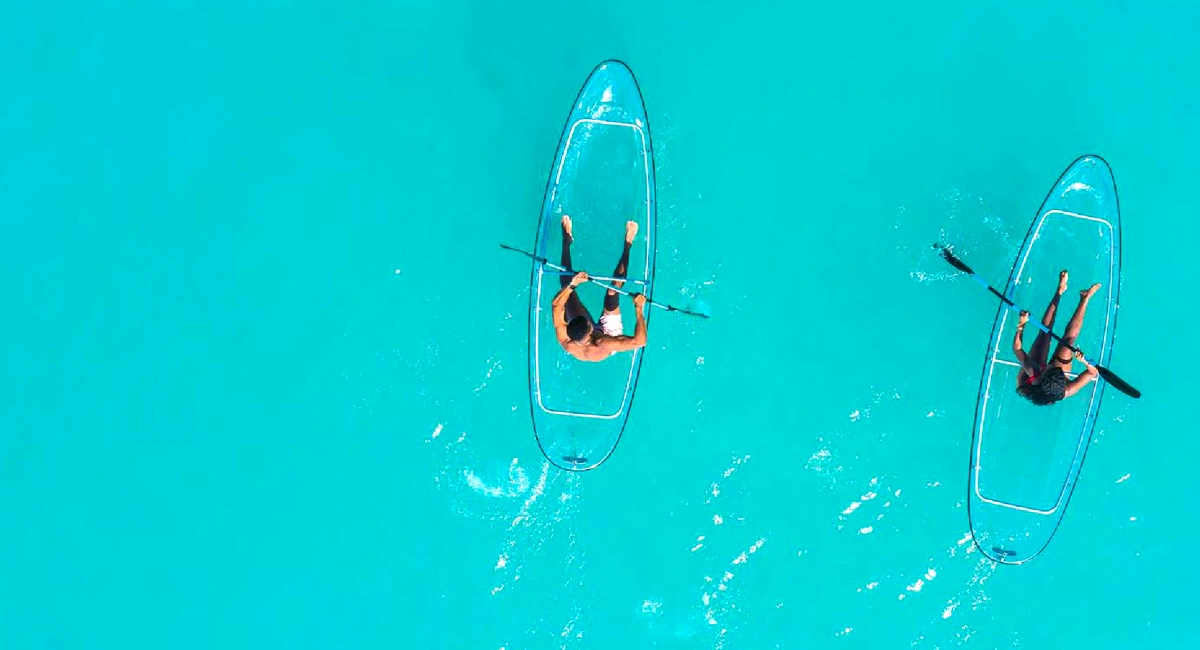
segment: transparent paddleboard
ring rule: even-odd
[[[1037,406],[1016,393],[1019,366],[1011,349],[1019,312],[1001,305],[986,354],[976,412],[969,483],[969,515],[972,533],[982,553],[1001,563],[1021,563],[1036,557],[1049,543],[1062,518],[1081,468],[1105,389],[1104,381],[1093,381],[1071,397],[1049,406]],[[1061,177],[1043,203],[1016,258],[1004,295],[1029,312],[1031,320],[1039,319],[1056,290],[1061,269],[1069,271],[1069,288],[1060,301],[1053,330],[1061,336],[1078,302],[1078,291],[1098,282],[1103,285],[1090,301],[1076,346],[1100,365],[1108,365],[1114,334],[1120,284],[1120,234],[1119,209],[1115,183],[1108,165],[1099,157],[1085,156],[1074,162]],[[1028,353],[1038,329],[1026,327],[1024,348]],[[1083,363],[1075,362],[1069,378],[1084,370]],[[1058,344],[1052,341],[1051,355]]]
[[[573,222],[572,267],[595,276],[611,276],[623,251],[626,221],[637,221],[639,228],[629,258],[624,290],[652,295],[655,248],[654,170],[650,134],[639,90],[630,70],[621,62],[609,61],[595,68],[578,96],[560,141],[545,196],[534,254],[559,264],[562,244],[561,217],[568,214]],[[557,341],[552,320],[551,300],[561,288],[563,273],[552,265],[534,263],[530,311],[530,392],[535,434],[541,450],[552,463],[567,470],[593,469],[610,456],[624,431],[645,350],[619,353],[601,362],[581,362],[567,354]],[[605,290],[590,282],[579,287],[578,294],[595,321],[600,320]],[[635,314],[631,301],[623,295],[620,307],[626,335],[634,332]]]

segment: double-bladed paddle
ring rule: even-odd
[[[574,271],[553,263],[543,257],[540,257],[526,251],[502,244],[499,244],[501,248],[522,254],[540,263],[553,270],[566,273],[573,273]],[[667,311],[678,312],[683,314],[707,319],[711,318],[706,314],[680,308],[670,305],[655,302],[647,298],[646,303]],[[606,289],[628,296],[632,296],[632,293],[603,282],[592,280],[590,281]]]
[[[933,247],[938,250],[942,258],[955,268],[965,273],[1000,299],[1012,309],[1022,311],[1022,309],[1001,292],[990,285],[963,262],[946,246],[935,243]],[[1085,357],[1088,363],[1095,367],[1102,378],[1118,390],[1135,399],[1142,397],[1140,392],[1107,368],[1099,365]],[[1052,338],[1075,352],[1080,352],[1079,348],[1064,342],[1062,338],[1038,321],[1031,319],[1029,321]]]

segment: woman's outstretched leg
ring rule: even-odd
[[[1081,330],[1087,307],[1092,297],[1102,286],[1099,282],[1086,289],[1080,291],[1080,297],[1076,309],[1067,325],[1067,329],[1062,342],[1055,351],[1055,361],[1069,367],[1071,363],[1073,352],[1069,347],[1074,345]]]
[[[1061,297],[1067,288],[1068,272],[1064,269],[1060,273],[1059,284],[1055,294],[1048,305],[1041,320],[1042,325],[1053,332],[1057,309]],[[1043,331],[1039,331],[1034,343],[1030,350],[1030,354],[1040,366],[1044,366],[1048,361],[1051,337]]]

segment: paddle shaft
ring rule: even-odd
[[[982,286],[1001,299],[1003,303],[1015,310],[1019,310],[1019,307],[1003,294],[980,277],[968,266],[959,259],[946,247],[939,244],[934,244],[935,249],[939,249],[942,257],[954,267],[970,276]],[[1094,367],[1100,376],[1111,385],[1127,395],[1136,399],[1141,398],[1141,392],[1107,368],[1093,362],[1085,356],[1085,362]],[[1060,343],[1076,353],[1080,353],[1080,349],[1071,344],[1067,344],[1057,335],[1038,321],[1034,321],[1036,327]]]
[[[1027,311],[1022,309],[1003,294],[997,290],[972,271],[969,276],[998,297],[1011,309],[1015,311]],[[1028,322],[1034,325],[1040,330],[1048,335],[1053,339],[1064,345],[1074,352],[1080,352],[1079,348],[1072,344],[1068,344],[1058,335],[1039,321],[1031,318]],[[1085,360],[1092,366],[1097,366],[1098,364],[1085,356]]]
[[[515,252],[521,253],[542,264],[546,267],[554,271],[566,274],[574,274],[572,270],[551,262],[544,257],[540,257],[528,252],[502,244],[499,245],[503,248]],[[706,315],[655,302],[647,297],[646,304],[654,306],[667,311],[674,311],[704,318],[708,318]],[[595,284],[605,289],[628,296],[633,296],[634,294],[604,282],[596,281],[591,281]]]
[[[589,281],[607,290],[610,290],[627,296],[631,296],[634,294],[604,282],[592,280],[589,277]],[[559,271],[566,273],[571,273],[571,270],[549,262],[543,261],[544,265],[552,270]],[[647,298],[647,304],[654,305],[666,309],[667,307],[656,303]]]

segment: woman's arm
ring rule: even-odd
[[[1013,352],[1018,362],[1024,367],[1026,362],[1026,357],[1024,353],[1022,340],[1023,332],[1029,317],[1028,311],[1021,311],[1018,324],[1015,331],[1014,339],[1012,345]]]
[[[1084,357],[1081,351],[1077,350],[1074,354],[1074,358],[1084,363],[1086,367],[1086,370],[1069,383],[1065,391],[1064,399],[1071,396],[1080,390],[1084,386],[1097,378],[1098,372],[1095,367],[1088,362]]]

